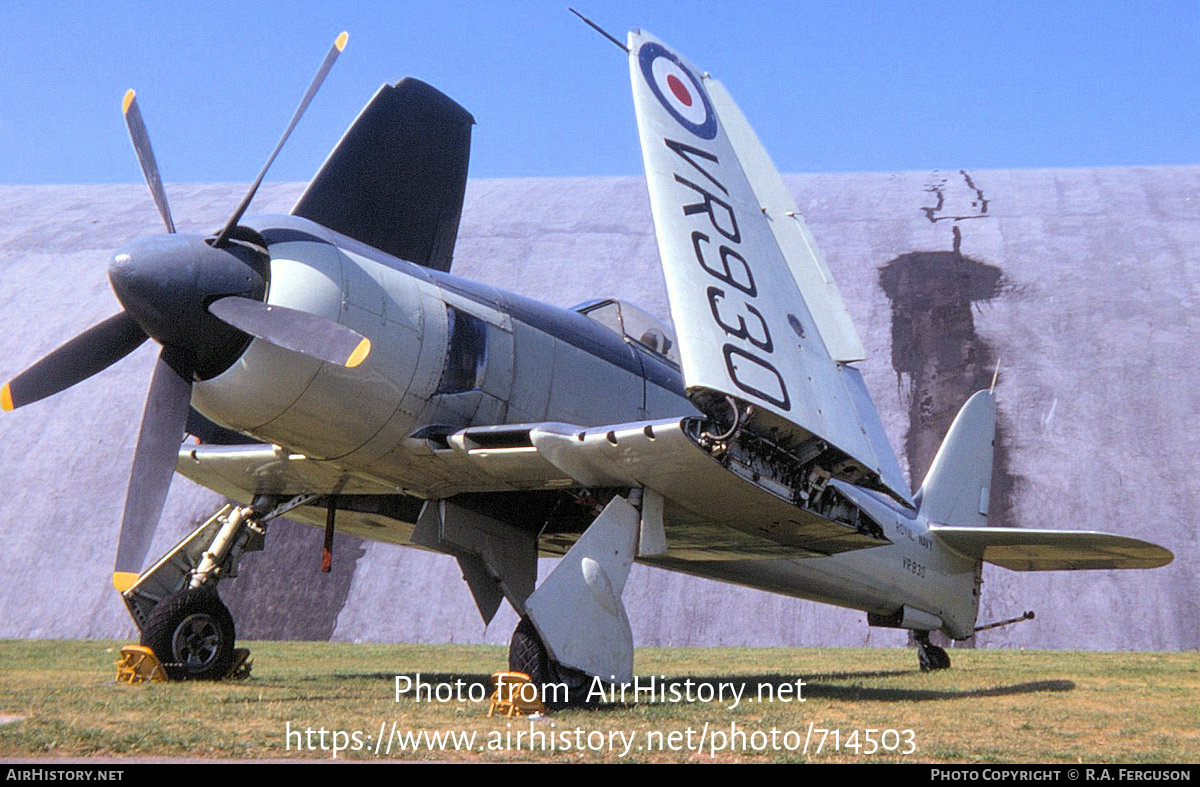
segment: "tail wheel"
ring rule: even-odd
[[[919,646],[918,653],[919,666],[922,672],[927,672],[946,669],[950,668],[951,664],[950,659],[946,651],[942,648],[931,644],[928,644],[923,646]]]
[[[231,670],[234,659],[235,630],[232,616],[213,588],[189,588],[167,596],[154,607],[147,619],[140,643],[152,649],[172,680],[217,680],[225,677]]]

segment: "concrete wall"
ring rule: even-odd
[[[1036,609],[1038,620],[980,635],[980,646],[1116,649],[1188,649],[1200,647],[1197,517],[1200,395],[1193,381],[1200,370],[1200,168],[793,175],[787,179],[844,293],[871,357],[861,367],[903,464],[919,479],[958,405],[1000,366],[998,464],[991,511],[997,524],[1109,530],[1154,540],[1176,551],[1176,562],[1158,571],[1023,574],[987,567],[981,623]],[[59,396],[0,417],[0,637],[132,637],[135,631],[109,581],[130,459],[156,346],[147,345],[118,365]],[[221,586],[244,637],[447,642],[506,642],[516,620],[508,606],[485,631],[452,559],[338,536],[333,575],[319,575],[320,533],[300,525],[273,524],[266,552],[246,557],[242,577]],[[469,185],[454,272],[562,305],[619,294],[665,316],[667,309],[644,184],[640,178],[473,181]],[[161,228],[143,185],[0,188],[0,376],[9,377],[69,337],[120,309],[104,277],[109,256],[123,241]],[[636,566],[626,590],[637,645],[851,645],[904,643],[904,633],[867,629],[865,615]],[[207,231],[220,224],[242,194],[243,186],[189,185],[168,188],[180,231]],[[177,476],[152,553],[164,551],[220,501]],[[258,194],[254,212],[286,212],[302,187],[270,183]]]

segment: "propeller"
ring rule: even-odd
[[[192,372],[178,351],[166,346],[157,359],[144,410],[128,486],[113,577],[114,586],[123,592],[137,580],[143,561],[152,541],[176,465],[176,457],[190,407]]]
[[[129,89],[122,100],[122,110],[134,149],[145,178],[159,213],[169,233],[175,233],[175,228],[164,188],[142,116],[136,100],[135,90]]]
[[[300,311],[238,296],[221,298],[209,305],[208,311],[226,323],[246,333],[276,345],[319,360],[352,368],[358,366],[368,355],[371,345],[370,340],[343,325]]]
[[[149,338],[127,312],[121,312],[93,326],[58,348],[0,388],[0,406],[9,411],[55,394],[88,378],[125,357]]]
[[[269,267],[267,256],[251,244],[239,243],[234,232],[268,170],[347,42],[345,31],[338,36],[311,83],[291,121],[259,175],[221,230],[213,237],[177,234],[136,94],[130,89],[122,99],[122,109],[133,147],[167,234],[136,240],[114,254],[107,274],[124,310],[70,340],[0,387],[0,406],[9,411],[60,392],[116,363],[151,337],[162,346],[148,392],[128,487],[113,579],[116,589],[124,591],[135,582],[156,530],[176,464],[176,454],[188,420],[193,379],[211,377],[227,368],[241,355],[250,336],[321,361],[352,367],[361,364],[370,351],[370,341],[351,329],[317,315],[264,303]]]
[[[348,40],[348,34],[343,31],[337,38],[327,54],[293,116],[291,121],[256,179],[223,228],[217,236],[213,244],[219,248],[225,245],[231,233],[249,205],[267,172],[317,91]]]

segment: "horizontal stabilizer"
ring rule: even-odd
[[[293,208],[292,213],[402,259],[444,272],[449,271],[461,214],[468,164],[472,116],[454,101],[423,82],[409,78],[382,87],[356,119]]]
[[[1083,570],[1088,569],[1143,569],[1160,567],[1168,564],[1175,558],[1172,552],[1160,546],[1134,538],[1092,531],[1035,529],[1000,527],[951,527],[931,525],[929,531],[947,546],[967,556],[1017,571]]]

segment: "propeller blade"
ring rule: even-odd
[[[209,312],[224,322],[246,333],[281,347],[319,360],[352,368],[359,365],[369,354],[371,346],[370,340],[353,330],[323,317],[285,307],[271,305],[238,296],[231,296],[214,301],[208,308]]]
[[[135,321],[124,311],[91,327],[56,349],[0,388],[0,407],[9,411],[55,394],[99,372],[128,355],[148,338]]]
[[[225,245],[229,236],[246,210],[270,167],[314,96],[323,82],[326,76],[347,42],[348,32],[342,32],[337,38],[325,58],[285,131],[256,179],[224,227],[214,240],[213,245],[220,248]]]
[[[135,90],[126,91],[122,104],[122,109],[133,146],[156,205],[169,233],[176,232],[166,195],[159,173],[146,128],[136,100]]]
[[[128,488],[113,579],[114,587],[123,592],[136,581],[143,561],[152,541],[175,469],[177,456],[190,406],[192,375],[189,363],[176,351],[167,346],[159,356],[148,393]]]

